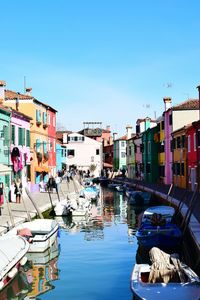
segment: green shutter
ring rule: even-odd
[[[25,145],[25,130],[26,129],[22,128],[22,145]]]
[[[13,124],[11,127],[11,143],[15,145],[15,127]]]
[[[36,152],[40,152],[40,139],[36,139]]]
[[[23,145],[23,130],[22,129],[24,128],[19,127],[18,130],[18,145]]]
[[[4,143],[4,146],[8,146],[9,144],[9,133],[8,126],[4,125],[3,128]]]
[[[29,147],[30,147],[30,131],[28,130],[26,130],[26,146]]]

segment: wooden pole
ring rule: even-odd
[[[40,210],[33,199],[27,187],[25,187],[25,190],[27,195],[31,201],[38,214],[41,219],[43,219],[44,218],[41,212],[40,211]]]

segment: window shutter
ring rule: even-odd
[[[47,124],[47,116],[46,112],[43,112],[43,124]]]
[[[22,145],[22,129],[20,126],[18,129],[18,145]]]
[[[11,143],[15,145],[15,127],[13,124],[11,127]]]
[[[40,139],[36,139],[36,152],[40,152]]]
[[[29,147],[30,147],[30,131],[28,130],[26,130],[26,146]]]
[[[43,143],[43,153],[47,153],[47,142],[45,140]]]

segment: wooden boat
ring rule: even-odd
[[[193,270],[186,265],[182,263],[177,259],[172,259],[172,261],[167,260],[164,264],[164,268],[160,266],[158,261],[155,261],[156,265],[142,264],[135,264],[132,272],[131,279],[131,289],[134,295],[137,299],[150,300],[161,300],[175,300],[179,299],[184,300],[200,300],[200,280],[198,276],[193,271]],[[163,265],[162,259],[160,259],[162,262]]]
[[[49,248],[55,242],[57,235],[59,227],[57,222],[55,220],[49,219],[35,219],[35,220],[28,222],[23,223],[11,229],[6,235],[9,236],[23,235],[24,236],[30,241],[30,246],[28,252],[43,252]],[[24,235],[24,232],[25,228],[26,230]]]
[[[9,237],[5,234],[4,236],[0,237],[0,252],[1,256],[0,263],[0,290],[1,290],[8,285],[17,274],[21,266],[23,266],[26,262],[27,261],[26,254],[30,246],[26,239],[20,236]]]

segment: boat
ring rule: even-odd
[[[94,200],[98,198],[99,194],[99,188],[98,190],[96,186],[88,186],[81,190],[79,196],[84,197],[84,198]]]
[[[136,236],[139,245],[145,248],[150,248],[155,246],[163,248],[175,248],[179,246],[180,246],[182,239],[182,233],[181,231],[176,224],[170,223],[165,224],[156,226],[149,224],[142,224],[140,228],[136,231]]]
[[[175,211],[174,207],[170,206],[163,205],[161,206],[153,206],[146,209],[143,214],[141,222],[143,224],[151,224],[152,220],[152,216],[154,218],[155,215],[159,215],[163,217],[161,218],[164,219],[166,223],[168,223],[172,222],[172,219],[175,213]]]
[[[7,236],[6,234],[1,237],[0,238],[0,251],[1,255],[0,264],[0,290],[3,290],[12,280],[18,273],[20,269],[21,266],[24,266],[27,261],[27,259],[26,255],[28,251],[30,246],[26,239],[20,236]]]
[[[6,233],[7,236],[14,236],[21,235],[26,237],[29,242],[30,246],[28,252],[43,252],[53,245],[52,244],[55,242],[57,236],[59,227],[57,222],[55,220],[49,219],[36,219],[34,220],[29,222],[25,222],[16,226]]]
[[[151,194],[147,192],[143,191],[135,190],[126,190],[126,192],[125,193],[128,199],[127,202],[131,205],[137,205],[141,206],[142,205],[146,205],[150,203],[151,198]]]
[[[176,247],[180,245],[182,240],[182,233],[178,226],[171,221],[173,221],[173,217],[175,213],[175,208],[168,206],[153,206],[145,210],[138,218],[139,229],[136,231],[136,235],[138,242],[139,246],[146,248],[150,248],[156,246],[163,248],[171,248]]]
[[[179,299],[184,300],[200,300],[200,280],[196,273],[188,266],[180,261],[180,260],[164,252],[157,248],[157,252],[164,254],[169,257],[163,267],[161,265],[163,262],[162,258],[151,264],[135,264],[131,276],[131,289],[136,299],[151,300],[155,300],[159,299],[166,300],[175,300]],[[155,251],[155,248],[150,249],[154,251]]]

